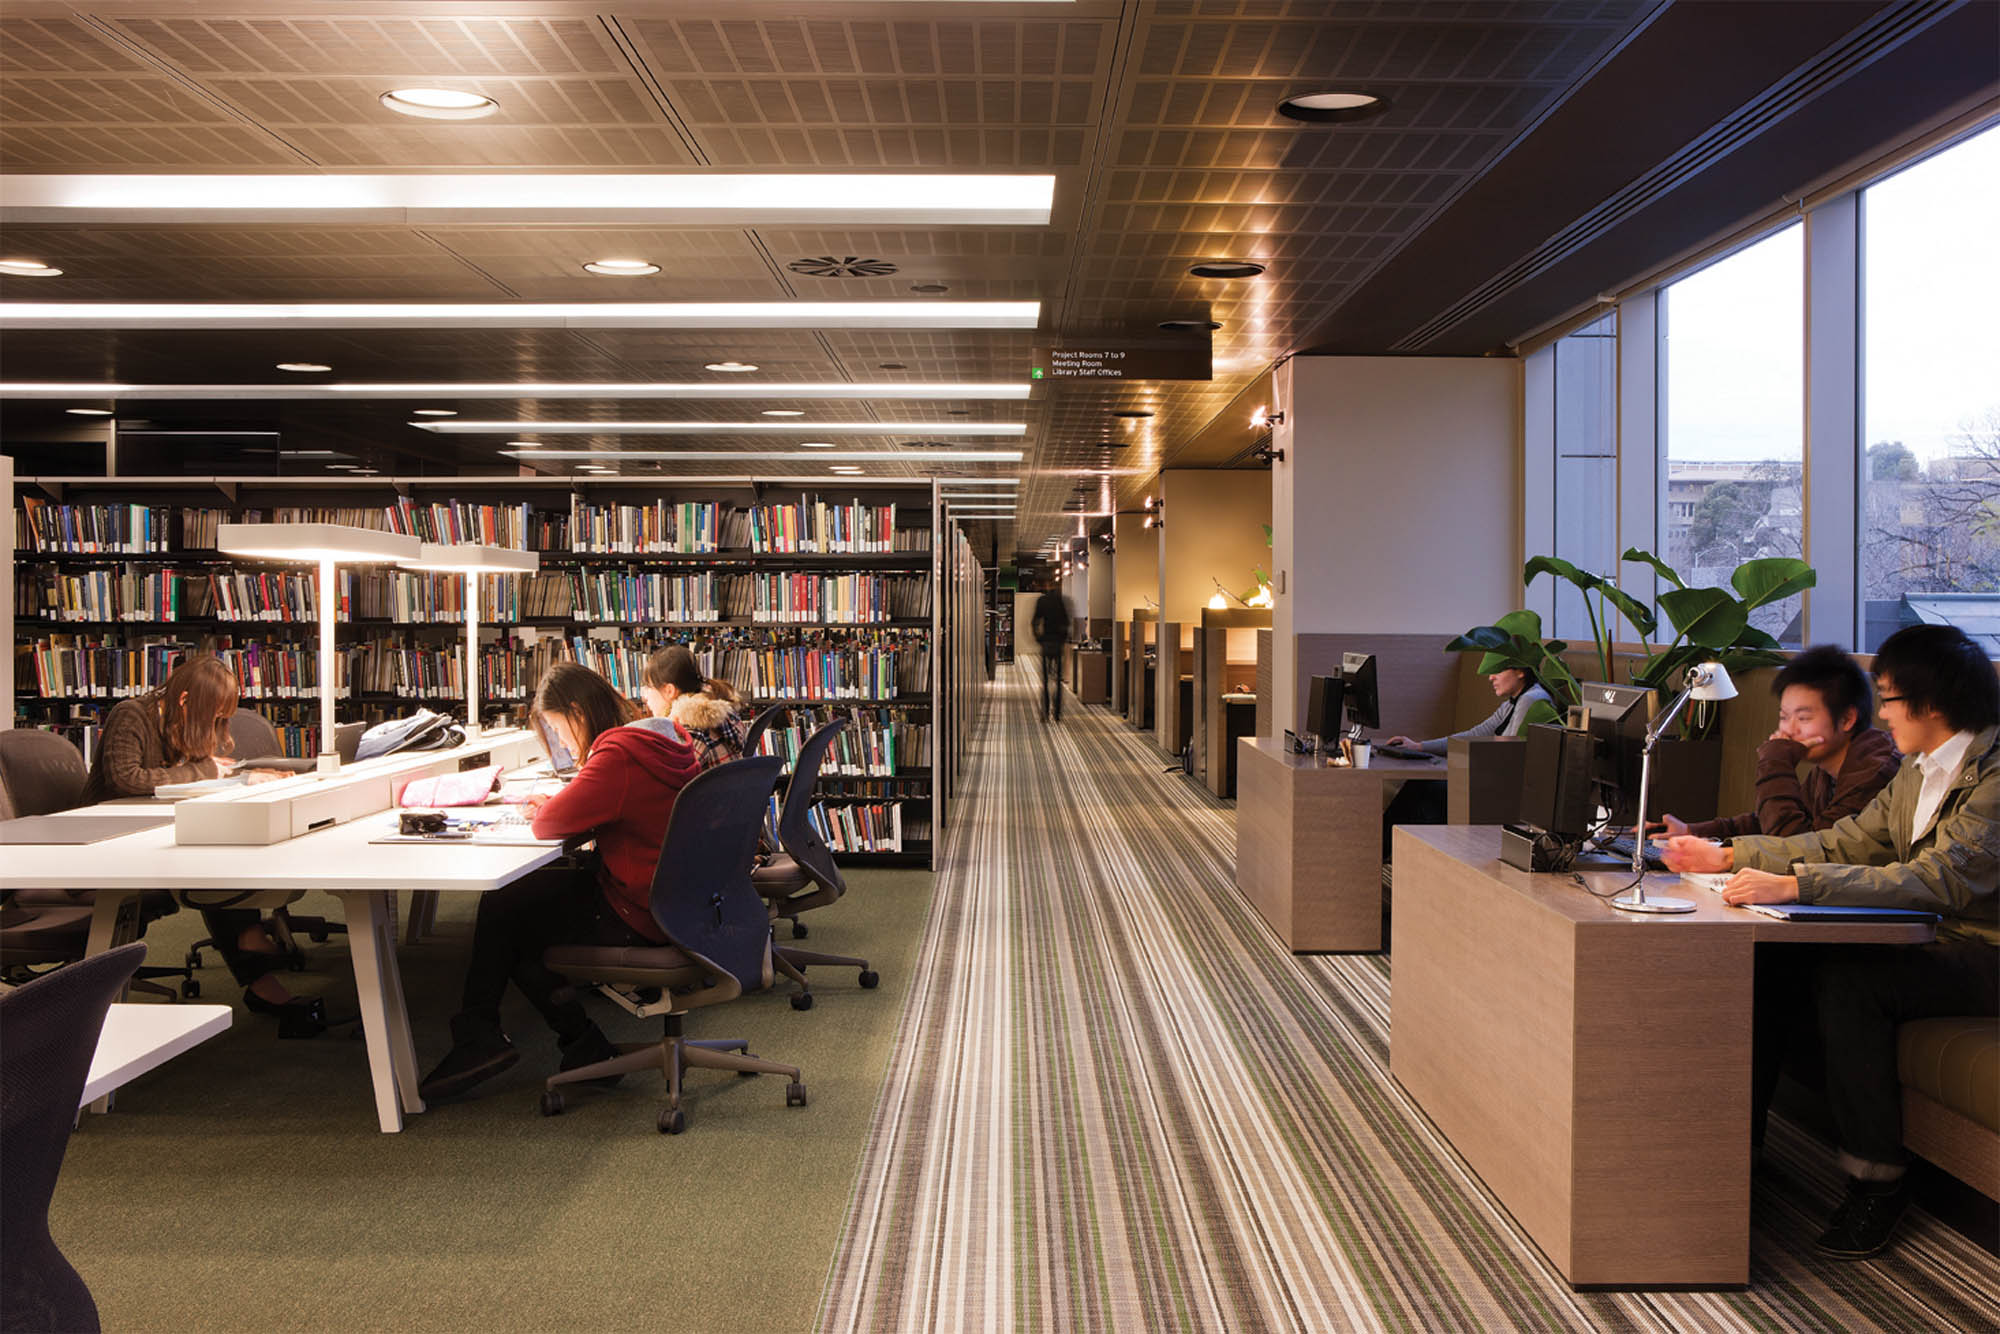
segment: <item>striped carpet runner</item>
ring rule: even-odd
[[[1893,1253],[1859,1266],[1818,1261],[1809,1244],[1834,1200],[1835,1178],[1818,1145],[1775,1124],[1766,1151],[1778,1168],[1757,1180],[1752,1287],[1727,1293],[1572,1293],[1388,1075],[1389,959],[1385,956],[1290,956],[1233,887],[1234,810],[1164,766],[1150,739],[1103,710],[1071,705],[1062,725],[1038,722],[1035,667],[1001,667],[952,819],[923,950],[817,1326],[825,1334],[993,1330],[1159,1331],[2000,1329],[2000,1261],[1914,1210]]]

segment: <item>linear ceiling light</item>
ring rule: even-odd
[[[1052,221],[1053,175],[833,174],[746,174],[689,172],[649,174],[533,174],[10,175],[0,207],[0,222],[16,225],[131,222],[142,213],[148,223],[292,221],[317,213],[343,225],[365,223],[418,225],[449,222],[640,223],[651,226],[883,224],[898,227],[959,224],[1043,226]]]
[[[975,478],[971,479],[939,479],[939,487],[970,486],[1001,486],[1018,487],[1020,483],[1019,479]]]
[[[809,461],[792,451],[760,450],[721,451],[686,451],[579,449],[575,450],[543,449],[528,450],[502,449],[500,454],[531,459],[610,459],[624,461],[655,461],[781,459],[802,462]],[[857,462],[874,461],[910,462],[915,461],[963,463],[1019,462],[1023,456],[1020,450],[936,450],[892,449],[836,451],[809,456],[815,465],[835,461]]]
[[[690,420],[650,421],[429,420],[408,422],[412,426],[439,434],[697,434],[701,435],[796,434],[896,435],[981,437],[1025,435],[1025,423],[964,423],[855,421],[833,422],[768,421],[735,422]]]
[[[603,398],[717,400],[864,400],[887,399],[934,400],[1027,400],[1030,396],[1030,383],[951,383],[587,382],[522,381],[518,382],[370,382],[232,385],[35,382],[0,382],[0,398],[123,397],[168,400],[178,399],[461,398]]]
[[[884,329],[1033,329],[1040,320],[1039,302],[919,302],[909,301],[798,302],[770,301],[717,303],[543,302],[497,303],[100,303],[0,302],[0,326],[25,329],[244,328],[328,329],[397,327],[455,328]]]

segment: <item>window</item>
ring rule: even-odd
[[[1898,626],[1926,621],[1958,623],[2000,657],[2000,323],[2000,252],[1991,230],[2000,211],[2000,129],[1989,129],[1862,191],[1862,472],[1860,480],[1859,593],[1864,605],[1863,641],[1870,652]]]
[[[1804,268],[1802,227],[1794,224],[1663,289],[1660,314],[1661,440],[1666,456],[1665,494],[1660,498],[1660,555],[1692,586],[1726,586],[1737,565],[1756,558],[1803,555]],[[1797,596],[1757,609],[1751,621],[1789,647],[1801,644],[1800,600]]]
[[[1608,575],[1617,574],[1618,538],[1617,471],[1617,353],[1618,319],[1615,311],[1559,340],[1554,347],[1555,528],[1553,554],[1591,572]],[[1570,584],[1557,582],[1553,635],[1575,640],[1587,639],[1592,631],[1580,593]]]

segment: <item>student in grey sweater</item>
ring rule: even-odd
[[[1530,706],[1537,700],[1554,706],[1553,700],[1546,690],[1526,671],[1510,668],[1488,674],[1489,683],[1501,702],[1492,714],[1474,726],[1446,737],[1420,740],[1401,735],[1390,737],[1383,745],[1421,750],[1434,755],[1445,756],[1451,739],[1518,735],[1526,722]]]

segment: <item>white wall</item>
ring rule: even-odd
[[[1116,552],[1106,551],[1103,545],[1093,539],[1088,574],[1087,614],[1094,620],[1109,620],[1115,616]]]
[[[1167,470],[1161,476],[1161,495],[1165,503],[1164,526],[1160,531],[1162,559],[1160,576],[1162,619],[1198,626],[1201,610],[1215,593],[1217,579],[1230,594],[1241,594],[1252,586],[1254,568],[1270,568],[1272,549],[1267,546],[1263,526],[1271,521],[1272,490],[1270,474],[1260,470]]]
[[[1445,639],[1521,605],[1521,364],[1498,358],[1296,357],[1277,370],[1275,406],[1287,415],[1272,443],[1287,456],[1273,467],[1273,571],[1281,581],[1274,609],[1273,703],[1277,729],[1296,727],[1296,637],[1314,633],[1423,634]]]
[[[1143,514],[1118,514],[1114,520],[1114,542],[1116,550],[1114,565],[1114,619],[1130,621],[1134,610],[1151,607],[1158,598],[1158,534],[1144,527]]]

